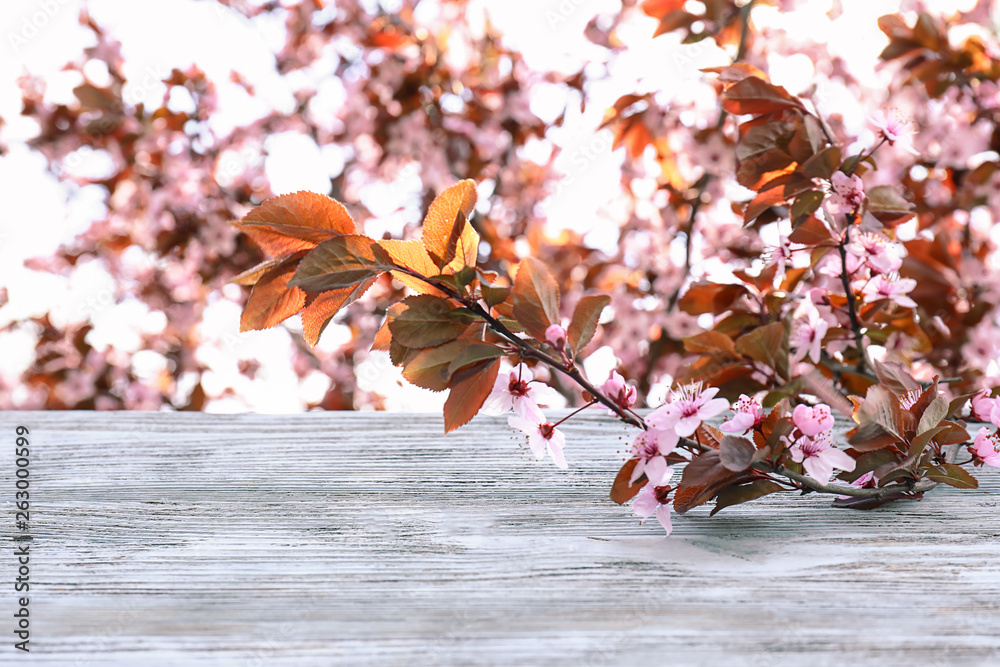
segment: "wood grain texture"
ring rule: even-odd
[[[725,510],[711,519],[706,506],[674,519],[675,534],[666,540],[655,520],[642,523],[606,499],[627,431],[595,410],[566,424],[568,471],[531,460],[501,418],[480,418],[447,437],[437,414],[321,413],[282,416],[143,413],[0,413],[0,499],[5,512],[0,570],[0,664],[127,666],[192,665],[717,665],[1000,665],[1000,526],[997,521],[1000,474],[984,469],[977,492],[937,488],[923,500],[862,512],[828,508],[829,498],[779,495]],[[32,635],[30,656],[13,650],[13,458],[14,428],[21,423],[31,429]]]

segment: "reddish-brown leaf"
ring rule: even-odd
[[[722,464],[719,451],[714,449],[698,455],[685,467],[681,482],[674,494],[674,509],[679,513],[683,513],[707,501],[721,489],[737,480],[740,474],[729,470]]]
[[[376,241],[383,248],[397,265],[404,267],[426,277],[435,277],[441,273],[440,269],[431,259],[420,240],[412,240],[408,241],[390,239]],[[408,273],[401,271],[392,271],[391,276],[420,294],[432,294],[444,297],[444,293],[433,287],[426,282]]]
[[[544,263],[532,257],[528,257],[520,262],[514,282],[513,299],[513,311],[515,319],[523,325],[526,331],[538,340],[545,341],[545,329],[551,324],[559,322],[559,287]]]
[[[395,266],[391,258],[385,250],[368,237],[359,235],[341,235],[324,242],[312,250],[302,259],[291,283],[310,293],[317,293],[351,287],[370,278],[374,278],[386,271],[392,270]]]
[[[750,292],[742,285],[734,283],[716,283],[705,281],[692,283],[677,304],[681,310],[689,314],[698,315],[705,313],[711,313],[717,315],[733,308],[738,299]]]
[[[611,300],[609,295],[586,295],[580,298],[574,310],[567,332],[567,341],[570,349],[577,353],[584,348],[592,339],[596,332],[601,314]]]
[[[643,474],[635,484],[630,484],[630,480],[638,461],[637,459],[629,459],[622,467],[616,476],[610,491],[610,497],[612,501],[620,505],[624,504],[633,498],[642,488],[649,481]]]
[[[445,433],[449,433],[469,421],[476,415],[491,392],[495,383],[500,365],[498,360],[484,362],[457,372],[452,376],[450,392],[444,406]]]
[[[412,351],[416,353],[404,359],[403,375],[410,382],[418,386],[435,391],[442,391],[448,388],[450,377],[450,363],[463,349],[477,342],[467,338],[460,338],[438,346]],[[398,344],[394,339],[393,344]]]
[[[389,327],[394,340],[409,348],[422,348],[433,347],[456,338],[466,330],[468,323],[454,317],[453,313],[458,309],[452,302],[444,298],[431,295],[416,295],[402,300],[403,307],[389,321]]]
[[[275,257],[301,250],[308,250],[329,239],[339,235],[356,233],[355,223],[342,204],[326,196],[310,192],[301,191],[272,198],[258,205],[233,225],[248,235],[266,254]]]
[[[422,241],[428,255],[438,268],[444,268],[456,259],[460,241],[466,234],[466,227],[471,234],[461,242],[463,266],[475,264],[475,256],[470,262],[467,254],[470,250],[467,246],[471,241],[472,233],[476,236],[476,250],[478,254],[478,237],[467,221],[474,211],[477,195],[476,184],[472,179],[466,179],[451,186],[436,197],[431,204],[423,224]]]
[[[756,77],[747,77],[729,88],[722,96],[722,106],[726,111],[735,115],[757,115],[779,111],[790,108],[804,109],[799,101],[792,96],[782,87],[768,83]]]
[[[255,284],[241,316],[240,332],[270,328],[300,311],[305,304],[306,296],[302,290],[288,285],[296,270],[296,262],[289,261],[266,271]]]
[[[377,278],[370,278],[354,286],[320,293],[310,297],[301,315],[303,327],[303,336],[309,345],[315,346],[327,325],[340,309],[362,297],[374,283]]]

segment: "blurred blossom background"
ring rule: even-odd
[[[608,291],[614,302],[583,366],[598,383],[617,365],[652,406],[658,404],[683,358],[680,339],[710,325],[671,307],[674,296],[692,278],[727,279],[734,265],[780,242],[780,221],[746,231],[732,205],[750,197],[732,178],[734,129],[718,126],[717,88],[701,69],[728,64],[737,56],[738,40],[684,40],[684,30],[653,38],[660,20],[636,0],[325,0],[260,2],[248,0],[7,0],[0,21],[0,371],[0,409],[178,410],[284,412],[318,409],[440,410],[445,396],[408,385],[385,353],[368,351],[389,299],[406,289],[386,278],[332,322],[314,349],[305,344],[297,317],[269,331],[238,332],[247,289],[227,282],[263,256],[228,224],[268,197],[306,189],[342,200],[368,236],[410,237],[434,195],[461,178],[476,179],[480,202],[473,222],[496,269],[529,255],[540,257],[561,277],[568,304],[589,288]],[[744,57],[794,94],[806,94],[850,151],[872,145],[875,131],[867,119],[877,108],[893,107],[916,122],[920,173],[908,153],[885,151],[869,183],[918,182],[922,204],[940,206],[962,195],[953,174],[999,160],[994,125],[956,96],[931,99],[923,88],[899,85],[897,70],[878,61],[888,41],[875,22],[886,13],[924,11],[955,23],[948,40],[980,39],[996,59],[1000,2],[977,0],[774,0],[753,3]],[[965,215],[971,234],[993,248],[982,269],[1000,277],[999,178],[978,185],[975,202],[952,206],[948,215]],[[973,331],[967,355],[996,381],[1000,324],[990,320]],[[675,199],[692,189],[709,173],[694,231],[676,214]],[[633,121],[605,124],[610,107],[627,94],[643,96]],[[984,84],[977,93],[988,110],[1000,108],[1000,96]],[[706,2],[678,3],[693,16],[705,11]],[[919,233],[916,223],[897,231],[901,240]],[[576,396],[552,378],[570,403]],[[999,300],[996,287],[978,298]]]

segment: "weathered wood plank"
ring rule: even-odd
[[[1000,554],[997,506],[1000,475],[983,470],[980,491],[935,490],[919,503],[900,504],[865,513],[828,508],[827,498],[772,497],[726,510],[710,520],[707,507],[676,518],[674,536],[664,540],[655,520],[642,525],[606,498],[626,430],[596,412],[567,424],[569,471],[528,459],[502,419],[481,419],[445,438],[439,416],[336,412],[278,416],[141,413],[0,413],[0,494],[4,509],[4,545],[13,537],[13,431],[17,423],[31,428],[32,532],[31,655],[13,651],[10,629],[14,565],[8,547],[2,552],[1,664],[86,665],[627,664],[842,665],[847,664],[1000,665]]]

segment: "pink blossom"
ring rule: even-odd
[[[679,387],[672,392],[670,401],[656,409],[647,419],[648,424],[663,431],[674,431],[678,436],[687,437],[693,434],[704,420],[714,417],[729,409],[729,402],[721,398],[713,398],[720,391],[715,386],[703,390],[701,381]]]
[[[637,391],[635,387],[627,385],[623,377],[616,371],[612,371],[610,377],[602,384],[600,388],[603,393],[614,402],[623,410],[627,410],[635,404]]]
[[[902,260],[899,256],[894,244],[890,244],[889,240],[882,234],[870,232],[861,232],[855,236],[851,242],[846,247],[847,251],[864,260],[874,271],[884,274],[899,270],[902,265]]]
[[[736,412],[734,417],[720,426],[720,430],[731,433],[744,433],[748,430],[757,426],[763,421],[764,417],[763,409],[759,401],[744,394],[742,394],[732,409]]]
[[[917,303],[905,295],[916,287],[916,280],[908,278],[900,278],[894,274],[884,275],[879,274],[873,277],[865,286],[862,291],[864,298],[864,303],[872,303],[880,300],[887,299],[902,307],[911,308],[917,308]]]
[[[861,178],[856,175],[848,176],[842,172],[838,171],[833,174],[831,180],[833,191],[829,200],[829,207],[832,213],[836,214],[843,213],[856,213],[863,204],[865,196]]]
[[[668,535],[672,532],[672,528],[670,512],[670,505],[667,496],[671,488],[667,486],[655,486],[651,483],[647,483],[634,498],[632,508],[634,513],[643,518],[647,518],[655,514],[657,519]],[[668,468],[667,480],[672,474],[672,470]]]
[[[552,422],[542,422],[516,415],[508,418],[508,424],[512,427],[520,429],[528,436],[528,445],[537,460],[541,460],[547,451],[557,467],[563,469],[568,468],[564,456],[563,451],[565,444],[565,435],[555,427]]]
[[[533,374],[527,366],[520,364],[508,373],[499,373],[493,389],[481,408],[481,413],[489,415],[500,415],[512,410],[522,417],[539,422],[544,421],[544,417],[537,403],[551,404],[557,394],[555,390],[539,382],[533,382]]]
[[[550,324],[545,331],[545,339],[554,349],[561,351],[564,349],[567,337],[567,332],[565,328],[558,324]]]
[[[835,467],[847,471],[853,470],[856,465],[855,460],[846,453],[832,446],[832,431],[827,430],[814,436],[804,435],[797,439],[790,449],[793,460],[802,464],[807,474],[822,484],[826,484],[830,481]]]
[[[849,485],[859,488],[876,488],[880,479],[874,475],[874,471],[870,471],[862,475],[852,482]],[[848,495],[838,495],[837,499],[846,499],[852,497]]]
[[[1000,436],[995,432],[991,432],[987,427],[983,427],[978,432],[974,440],[972,448],[976,456],[980,458],[985,465],[996,467],[1000,467]]]
[[[821,317],[818,309],[814,307],[806,309],[806,317],[796,319],[789,340],[789,344],[795,351],[792,358],[792,362],[800,362],[807,354],[814,364],[818,364],[820,359],[823,340],[829,329],[829,323]]]
[[[885,111],[877,110],[870,117],[870,121],[880,132],[880,137],[886,141],[891,146],[897,143],[905,150],[915,155],[919,154],[913,147],[912,139],[914,132],[909,122],[905,120],[893,109]]]
[[[644,473],[652,485],[665,485],[673,471],[667,465],[665,456],[671,452],[677,445],[679,438],[673,431],[660,431],[656,429],[650,429],[638,434],[633,442],[632,451],[632,456],[638,460],[630,480],[630,484],[634,484]]]
[[[1000,408],[1000,399],[993,398],[988,390],[984,390],[971,399],[971,419],[983,422],[990,421],[999,426]]]
[[[794,410],[792,418],[795,425],[805,436],[816,436],[822,432],[832,429],[834,425],[834,419],[832,415],[830,407],[825,404],[819,404],[814,407],[799,404]]]

